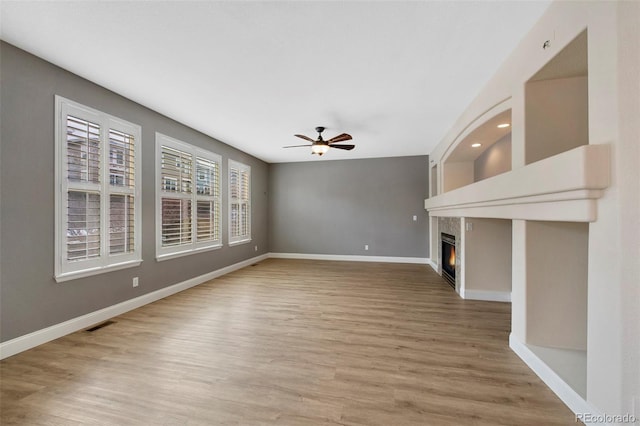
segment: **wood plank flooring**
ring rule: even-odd
[[[429,266],[416,265],[270,259],[115,318],[114,323],[93,332],[81,331],[1,361],[0,423],[4,425],[449,425],[575,425],[574,416],[508,347],[510,304],[461,300]]]

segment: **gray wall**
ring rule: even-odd
[[[272,164],[270,168],[269,227],[270,252],[285,253],[328,254],[408,257],[428,258],[428,217],[423,205],[424,199],[428,197],[428,156],[329,161],[325,158],[311,162]],[[369,251],[364,250],[364,244],[369,244]],[[413,215],[417,216],[417,222],[412,220]]]
[[[511,134],[510,132],[492,145],[474,161],[474,182],[489,178],[505,172],[511,171],[512,156],[511,151]]]
[[[10,45],[0,41],[0,123],[0,342],[15,338],[271,251],[280,252],[314,253],[409,257],[428,257],[428,221],[422,202],[428,195],[428,156],[315,162],[270,165]],[[139,125],[142,129],[142,265],[136,267],[58,283],[53,279],[54,267],[54,98],[56,94]],[[222,186],[226,188],[227,159],[231,158],[252,166],[252,243],[245,244],[159,262],[155,261],[155,131],[220,154],[223,158]],[[227,241],[227,206],[223,202],[223,242]],[[132,288],[132,277],[140,277],[140,287]]]
[[[268,164],[204,135],[116,94],[3,42],[1,46],[1,114],[0,203],[2,207],[0,221],[0,339],[5,341],[209,272],[267,252]],[[54,98],[56,94],[142,126],[142,252],[143,262],[141,266],[57,284],[53,279],[54,267]],[[155,261],[154,163],[155,139],[156,131],[220,154],[223,158],[223,195],[226,187],[227,160],[231,158],[252,166],[252,243],[246,244],[160,262]],[[227,208],[223,202],[223,242],[227,241]],[[131,288],[134,275],[140,277],[140,287]]]

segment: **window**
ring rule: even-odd
[[[250,173],[250,167],[229,159],[229,244],[235,244],[242,243],[251,241],[251,223],[250,186],[251,182]]]
[[[56,214],[55,277],[58,282],[113,270],[139,265],[141,261],[140,222],[140,127],[56,95],[55,143],[56,147]]]
[[[157,172],[156,222],[157,236],[156,258],[160,260],[221,247],[221,216],[220,171],[221,157],[216,154],[203,150],[156,132]]]

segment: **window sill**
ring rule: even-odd
[[[128,268],[139,266],[142,262],[142,260],[132,260],[103,267],[99,267],[77,271],[67,272],[54,276],[54,279],[59,283],[72,280],[101,274],[123,269]]]
[[[230,242],[227,244],[231,247],[232,246],[240,245],[248,243],[249,243],[253,240],[250,238],[246,239],[240,240],[238,241]]]
[[[190,249],[182,251],[172,253],[168,253],[156,255],[156,261],[160,262],[161,261],[168,260],[193,254],[219,249],[223,247],[223,244],[213,246],[209,246],[195,249]]]

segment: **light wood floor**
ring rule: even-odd
[[[384,264],[270,259],[115,318],[115,323],[93,332],[78,332],[1,361],[1,421],[2,425],[301,425],[575,425],[573,413],[509,350],[510,304],[461,300],[441,278],[425,265]]]

